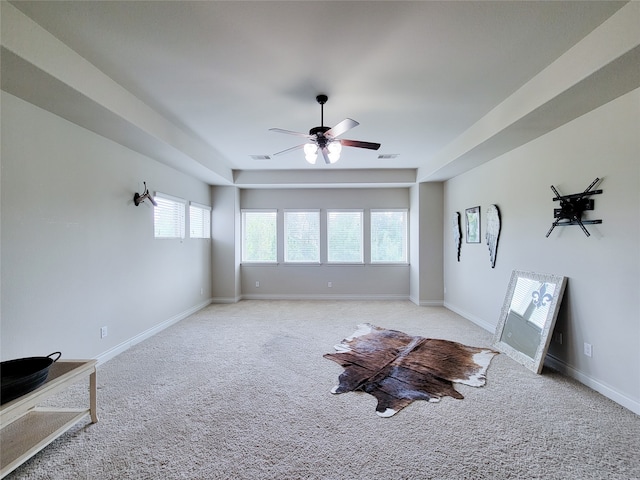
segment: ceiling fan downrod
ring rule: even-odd
[[[316,97],[317,102],[321,105],[321,125],[317,127],[310,129],[309,134],[316,136],[316,141],[318,145],[322,150],[327,144],[327,140],[324,136],[324,133],[331,129],[328,127],[324,126],[324,122],[323,107],[328,100],[328,96],[324,94],[321,94]]]
[[[323,108],[324,104],[328,101],[328,96],[324,94],[321,94],[316,97],[317,102],[321,105],[321,126],[324,126],[323,113]]]

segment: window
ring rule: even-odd
[[[329,210],[327,213],[327,260],[331,263],[363,263],[363,210]]]
[[[211,207],[192,202],[190,204],[190,238],[211,238]]]
[[[242,262],[268,263],[277,263],[277,210],[244,210],[241,212],[242,220]]]
[[[298,211],[290,210],[284,212],[284,258],[285,262],[296,263],[320,263],[320,215],[318,210],[308,211]]]
[[[177,238],[184,239],[185,235],[185,212],[186,204],[185,200],[158,192],[155,195],[155,200],[157,204],[154,208],[154,234],[155,238],[168,238],[166,239]]]
[[[407,251],[407,210],[371,210],[371,263],[407,263],[408,258]]]

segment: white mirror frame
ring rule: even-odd
[[[539,374],[542,370],[546,354],[566,286],[567,279],[563,276],[513,270],[501,312],[500,319],[495,331],[493,345],[496,349],[506,354],[511,358],[534,372]],[[549,304],[548,314],[541,331],[540,340],[533,358],[520,351],[501,339],[506,326],[516,285],[519,278],[531,279],[543,283],[555,284],[554,292]]]

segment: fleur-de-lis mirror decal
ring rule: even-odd
[[[552,294],[546,293],[547,284],[543,282],[539,290],[532,293],[532,302],[535,307],[538,308],[546,306],[550,303],[553,298]]]

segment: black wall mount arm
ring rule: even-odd
[[[601,194],[603,190],[591,190],[600,182],[600,178],[596,178],[583,192],[569,195],[561,195],[553,185],[550,187],[556,196],[551,200],[560,202],[560,208],[554,209],[554,217],[555,219],[546,235],[548,238],[556,226],[560,226],[579,225],[587,237],[591,236],[584,225],[595,224],[601,224],[603,220],[582,220],[583,211],[594,210],[594,200],[586,197],[597,194]]]
[[[146,182],[143,182],[145,187],[144,192],[140,194],[136,192],[133,198],[135,206],[139,206],[142,203],[147,199],[151,202],[153,206],[157,206],[156,202],[150,193],[146,185]]]

